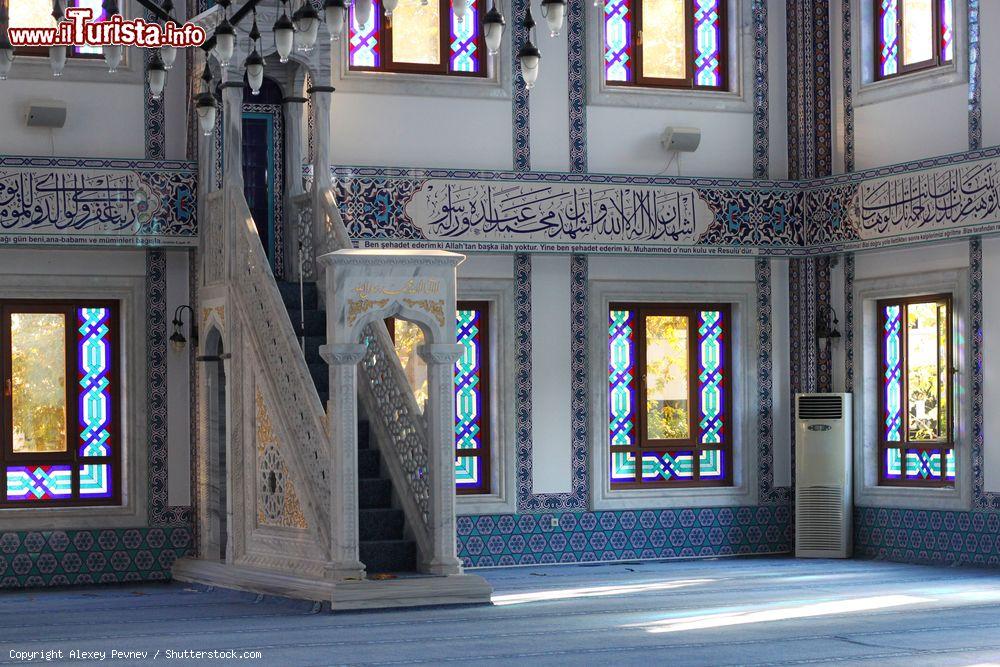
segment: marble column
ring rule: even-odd
[[[312,237],[312,224],[313,210],[302,205],[301,199],[305,192],[303,184],[303,159],[302,148],[304,103],[308,100],[303,97],[284,97],[282,101],[285,132],[285,149],[284,153],[286,214],[285,221],[285,256],[292,259],[286,262],[286,275],[295,279],[299,277],[301,261],[302,272],[307,280],[313,276],[314,255]]]
[[[462,353],[462,345],[455,343],[432,343],[418,347],[418,353],[427,365],[428,385],[428,399],[425,411],[429,449],[428,464],[431,484],[428,523],[430,538],[431,553],[423,555],[430,558],[420,565],[420,570],[425,573],[441,575],[460,574],[462,569],[456,550],[455,489],[454,473],[455,449],[454,425],[455,421],[454,379],[455,365]]]
[[[312,98],[313,111],[315,115],[313,170],[314,220],[314,242],[317,254],[339,249],[333,239],[328,237],[323,210],[323,198],[331,187],[330,165],[332,93],[336,90],[330,85],[313,85],[308,91]]]
[[[222,106],[223,148],[223,188],[230,187],[242,192],[243,188],[242,161],[242,120],[243,86],[242,81],[227,81],[221,85],[223,102]]]
[[[324,576],[331,581],[365,578],[365,566],[359,561],[358,490],[358,419],[357,396],[357,366],[365,354],[366,346],[356,343],[340,343],[321,346],[320,353],[329,366],[330,397],[327,412],[329,417],[330,493],[330,553]]]

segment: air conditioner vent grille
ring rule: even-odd
[[[843,548],[842,539],[844,523],[843,496],[844,491],[838,487],[818,486],[801,489],[797,497],[798,509],[798,518],[796,526],[796,540],[798,549],[815,551],[820,550],[838,551]]]
[[[843,416],[843,397],[839,395],[803,395],[798,398],[798,418],[806,420],[841,420]]]

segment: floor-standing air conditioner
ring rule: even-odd
[[[800,557],[827,558],[848,558],[851,554],[852,532],[852,410],[851,393],[819,393],[815,394],[797,394],[796,399],[795,475],[795,556]]]

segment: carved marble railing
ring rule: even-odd
[[[430,487],[428,479],[429,437],[424,417],[406,377],[385,324],[380,321],[366,326],[363,341],[367,349],[360,366],[359,396],[363,409],[375,431],[378,443],[409,523],[422,553],[428,553],[431,539],[428,521],[430,510]],[[316,251],[320,253],[353,247],[331,189],[319,192],[321,215],[318,220]]]
[[[297,279],[299,275],[299,263],[301,258],[302,278],[306,281],[316,281],[315,258],[317,254],[314,241],[313,218],[313,198],[312,193],[306,192],[289,198],[288,203],[286,220],[291,222],[292,243],[289,247],[292,259],[292,269],[288,274]]]
[[[244,319],[244,330],[252,342],[255,353],[253,363],[262,369],[258,380],[269,384],[269,394],[277,402],[275,419],[278,439],[287,449],[287,453],[297,461],[300,472],[308,476],[311,483],[303,486],[320,519],[320,530],[325,536],[329,523],[330,465],[327,447],[327,418],[302,353],[256,228],[242,193],[236,191],[231,202],[235,217],[236,252],[230,289]]]

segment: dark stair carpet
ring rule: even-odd
[[[416,546],[414,541],[405,539],[405,524],[403,511],[392,507],[392,482],[382,470],[380,453],[374,444],[369,422],[361,420],[358,425],[359,450],[358,454],[359,524],[359,556],[369,574],[397,572],[412,572],[416,570]],[[278,286],[298,338],[303,336],[302,321],[304,312],[305,357],[309,371],[324,407],[329,397],[329,384],[328,367],[319,355],[319,347],[325,343],[326,313],[318,308],[318,292],[316,283],[305,283],[300,304],[299,283],[279,282]]]

